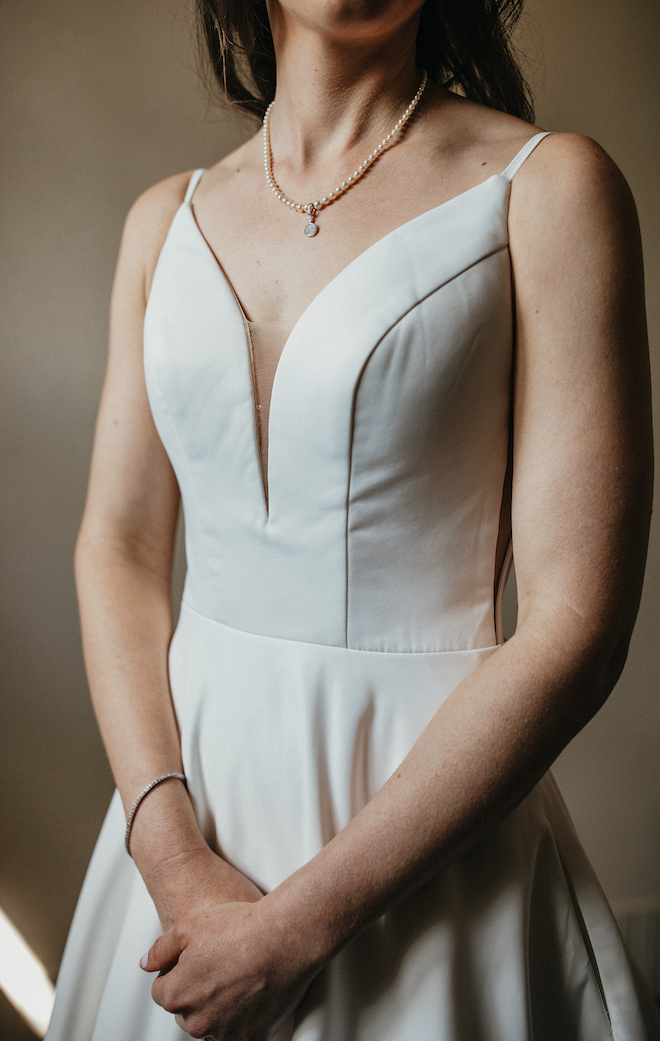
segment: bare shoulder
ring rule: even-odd
[[[237,195],[250,193],[262,187],[263,173],[263,149],[261,133],[258,132],[251,136],[242,144],[206,170],[198,188],[195,193],[195,206],[204,209],[206,199],[221,199],[230,206]]]
[[[533,238],[531,231],[543,227],[546,236],[563,236],[574,241],[579,237],[603,241],[622,236],[637,235],[637,217],[631,191],[621,171],[600,145],[587,136],[571,133],[552,133],[541,142],[516,174],[512,183],[509,223],[512,246],[520,248]]]
[[[183,202],[192,171],[188,171],[167,178],[150,187],[137,198],[130,208],[126,220],[126,232],[131,238],[143,243],[156,242],[164,239],[175,214]]]
[[[646,349],[643,264],[640,232],[634,200],[624,176],[609,155],[593,139],[574,133],[553,133],[541,141],[512,179],[509,213],[509,247],[512,264],[521,342],[529,349],[539,345],[548,357],[566,356],[575,352],[588,354],[586,344],[593,344],[593,364],[601,365],[603,351],[630,360],[633,353],[642,360]]]
[[[518,117],[491,108],[446,90],[436,88],[429,99],[428,118],[423,126],[438,170],[456,169],[460,182],[472,183],[502,172],[529,139],[539,132],[540,128]]]
[[[189,171],[169,177],[147,189],[133,203],[126,218],[123,232],[118,273],[124,271],[130,276],[142,275],[146,297],[159,256],[175,214],[184,200],[186,189],[193,171]]]

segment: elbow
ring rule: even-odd
[[[99,582],[118,574],[131,575],[142,581],[159,584],[168,589],[171,575],[173,544],[143,538],[132,533],[119,532],[88,525],[83,521],[74,550],[74,572],[78,589],[89,581]]]
[[[633,612],[625,619],[621,610],[615,619],[609,611],[609,617],[578,611],[564,603],[540,612],[531,612],[519,626],[516,635],[525,633],[530,641],[526,652],[532,660],[545,663],[546,675],[555,677],[551,682],[556,691],[565,691],[568,702],[580,717],[579,726],[584,725],[603,705],[618,682],[627,660],[634,623]]]
[[[594,688],[600,699],[599,707],[605,702],[619,680],[627,661],[631,639],[637,617],[641,588],[634,590],[619,590],[617,595],[600,597],[598,606],[585,613],[582,626],[578,627],[583,643],[584,657],[591,669],[595,680]]]
[[[78,582],[86,567],[89,557],[90,546],[89,541],[85,536],[84,529],[81,529],[76,540],[73,557],[74,573]]]
[[[605,703],[615,687],[622,673],[627,659],[632,628],[626,633],[608,631],[587,636],[581,646],[577,647],[575,656],[568,655],[568,660],[573,662],[574,674],[583,693],[581,710],[586,714],[582,725],[595,715]]]
[[[108,550],[102,538],[96,538],[88,531],[83,523],[76,540],[73,557],[74,573],[78,583],[90,571],[96,571],[100,556]]]
[[[631,636],[631,631],[623,636],[608,642],[601,655],[601,667],[602,671],[601,684],[603,694],[601,704],[605,702],[614,688],[622,673],[627,660]]]
[[[77,538],[73,556],[73,566],[75,582],[80,605],[85,592],[94,587],[99,588],[104,583],[107,561],[102,560],[101,549],[97,541],[90,537],[82,528]]]

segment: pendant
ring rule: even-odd
[[[305,236],[310,237],[316,235],[319,230],[318,226],[315,223],[315,207],[310,203],[306,208],[308,219],[306,226],[305,224],[304,232]]]

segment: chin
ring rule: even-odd
[[[346,39],[377,35],[379,31],[387,32],[409,20],[421,8],[423,0],[276,0],[279,7],[307,27],[323,33]]]

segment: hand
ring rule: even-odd
[[[215,1041],[268,1041],[299,1003],[318,968],[306,964],[295,937],[269,913],[267,897],[260,902],[223,904],[181,920],[158,939],[140,964],[148,972],[160,971],[152,987],[153,1001],[175,1015],[177,1024],[195,1038],[212,1036]]]
[[[167,930],[180,920],[223,904],[237,902],[252,903],[261,899],[264,895],[248,878],[211,850],[206,844],[196,849],[171,858],[157,873],[148,879],[147,884],[155,904],[163,930]]]

